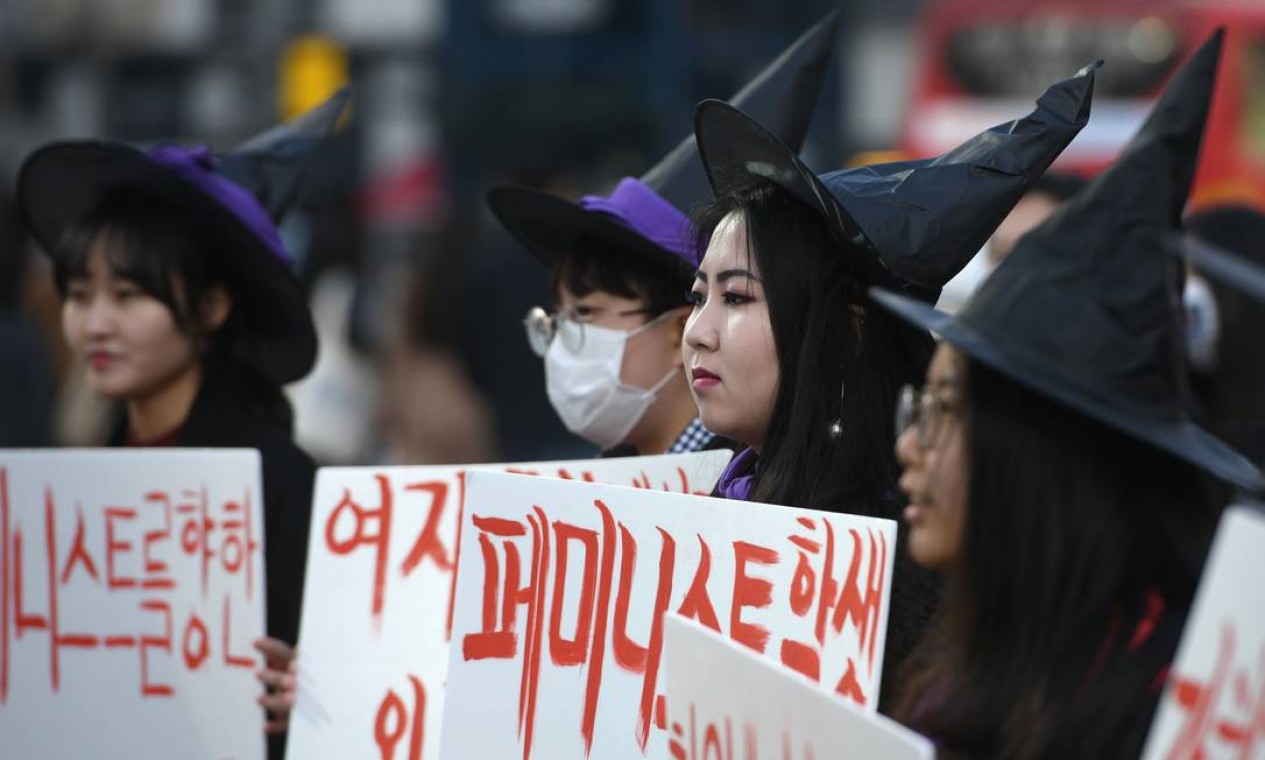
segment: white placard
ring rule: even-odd
[[[890,760],[934,760],[935,752],[932,742],[884,716],[861,710],[850,701],[825,692],[801,675],[760,656],[692,620],[671,614],[665,616],[663,665],[667,710],[668,747],[661,760],[703,760],[710,758],[756,760],[809,760],[841,756]]]
[[[254,700],[261,688],[254,675],[259,663],[251,643],[264,632],[264,558],[259,454],[255,450],[129,450],[0,453],[0,757],[28,760],[74,758],[199,757],[232,760],[260,760],[264,754],[263,712]]]
[[[1265,516],[1258,509],[1231,506],[1222,517],[1143,755],[1144,760],[1185,760],[1189,758],[1259,760],[1265,757],[1265,606],[1260,583],[1265,574]]]
[[[896,531],[893,521],[725,500],[487,473],[469,474],[440,758],[636,758],[662,750],[666,713],[659,679],[663,612],[679,612],[808,675],[822,685],[874,710],[880,683]]]
[[[392,467],[388,468],[321,468],[317,478],[300,637],[299,690],[286,753],[295,760],[315,757],[429,759],[437,758],[449,654],[450,617],[460,513],[467,469],[463,467]],[[709,492],[730,458],[729,450],[688,454],[575,461],[477,466],[489,469],[680,492]]]

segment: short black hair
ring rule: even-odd
[[[572,251],[557,260],[553,269],[551,292],[556,300],[563,286],[579,298],[600,291],[626,298],[643,299],[650,314],[657,315],[688,304],[687,293],[692,283],[693,271],[682,259],[678,265],[667,264],[620,248],[590,236],[580,237]]]

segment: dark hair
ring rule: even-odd
[[[1217,364],[1208,376],[1196,375],[1193,385],[1201,396],[1208,415],[1208,425],[1213,432],[1258,463],[1265,462],[1265,352],[1260,351],[1260,327],[1265,321],[1265,305],[1214,277],[1207,277],[1217,305],[1220,327],[1217,349]],[[1265,266],[1265,257],[1261,250],[1261,241],[1265,239],[1265,215],[1246,206],[1222,206],[1194,214],[1186,219],[1187,229],[1198,238],[1243,257],[1259,266]]]
[[[966,435],[969,479],[961,564],[952,574],[937,621],[907,662],[896,717],[937,741],[947,757],[1137,757],[1162,688],[1163,671],[1174,655],[1218,510],[1205,476],[1191,466],[1025,388],[984,365],[963,360],[961,406]]]
[[[606,243],[593,237],[582,237],[571,252],[559,259],[553,269],[551,291],[556,299],[562,286],[580,298],[599,291],[626,298],[643,299],[649,314],[656,315],[687,305],[686,295],[694,273],[682,262],[679,266],[668,265]]]
[[[778,387],[769,425],[763,440],[760,467],[751,498],[757,501],[894,518],[895,484],[899,471],[894,455],[893,411],[901,385],[919,382],[933,347],[931,337],[906,325],[872,303],[864,283],[849,267],[848,257],[817,212],[772,182],[763,184],[721,196],[700,210],[696,221],[701,244],[727,214],[740,213],[748,232],[749,250],[762,276],[779,368]],[[833,440],[827,431],[838,417],[843,433]],[[859,327],[854,312],[859,306],[865,315]]]
[[[206,249],[204,238],[180,210],[150,195],[132,191],[116,191],[65,233],[60,249],[53,252],[55,284],[64,299],[70,280],[86,276],[90,256],[98,240],[106,241],[103,251],[114,274],[131,281],[168,308],[178,329],[196,341],[206,341],[202,357],[205,384],[211,384],[258,415],[288,431],[293,427],[293,412],[279,384],[246,358],[250,332],[236,300],[225,323],[210,335],[203,333],[199,311],[209,290],[219,285],[233,292],[233,275],[217,265],[221,259]]]

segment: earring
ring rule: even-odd
[[[828,433],[829,439],[833,442],[838,440],[841,436],[843,431],[842,424],[842,411],[843,401],[846,397],[846,381],[841,384],[841,392],[840,415],[831,422],[828,428]]]

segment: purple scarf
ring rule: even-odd
[[[759,465],[759,456],[752,448],[746,448],[734,456],[719,478],[716,491],[720,497],[733,500],[748,501],[754,487]]]

